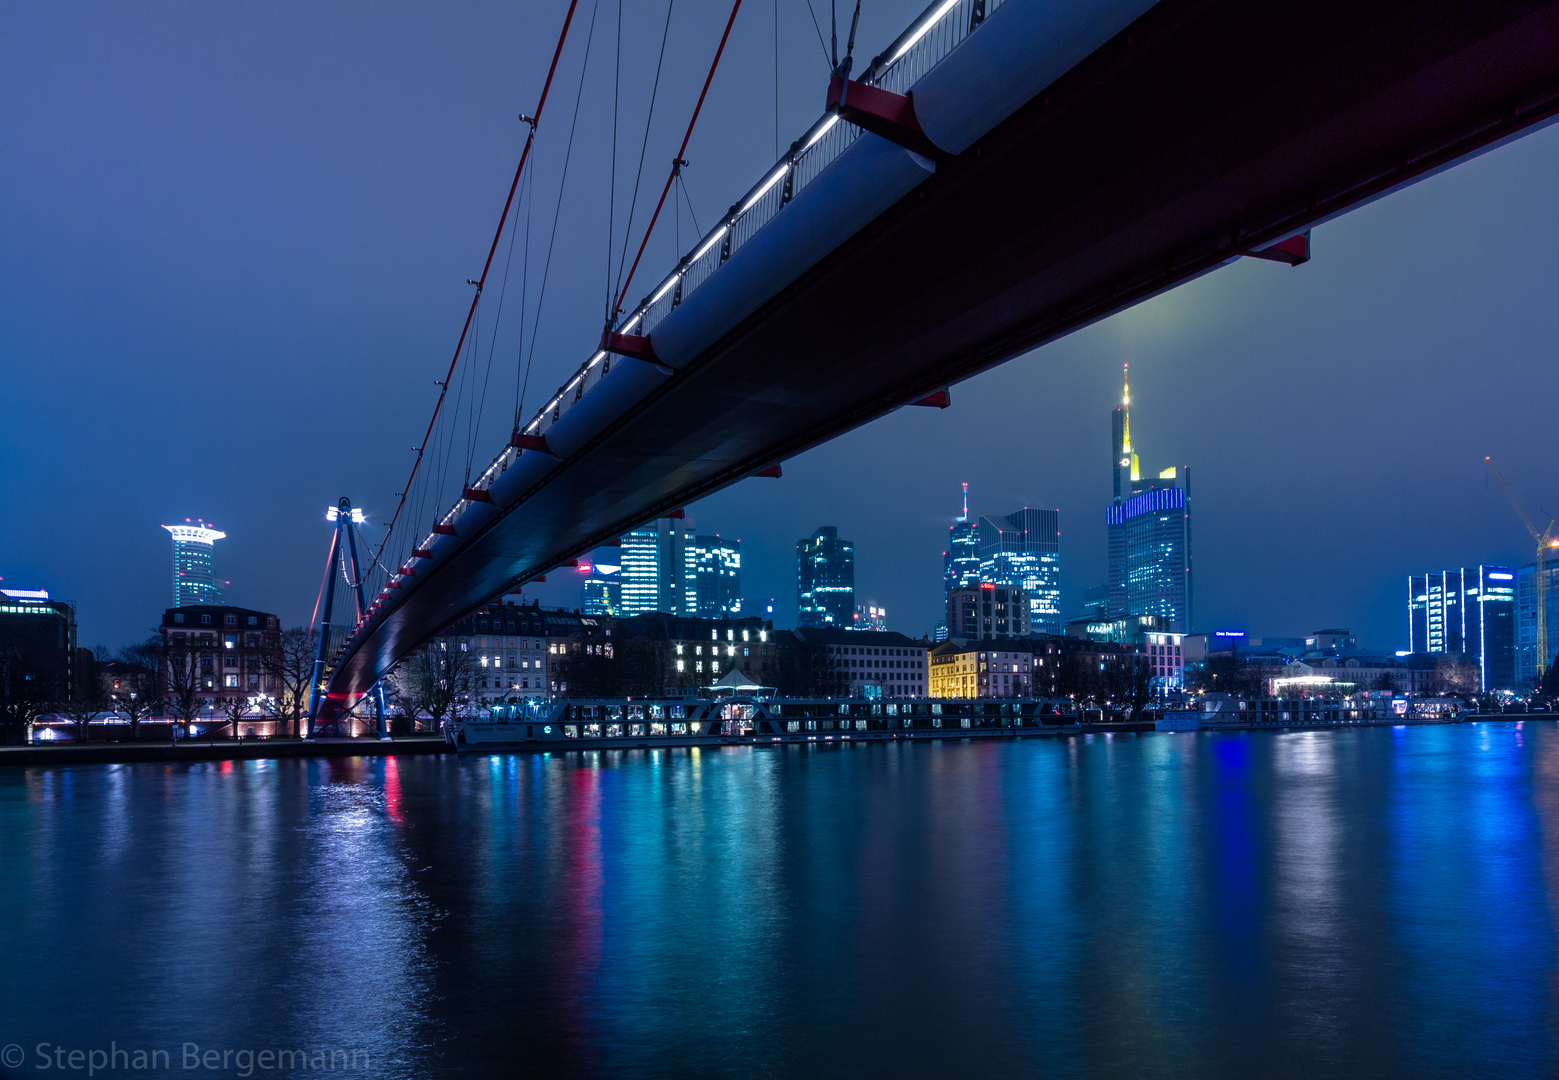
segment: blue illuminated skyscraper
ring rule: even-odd
[[[671,615],[691,614],[687,595],[692,576],[691,553],[693,542],[691,523],[681,518],[660,518],[650,525],[623,535],[621,543],[620,615],[631,616],[656,612]]]
[[[583,613],[588,615],[615,616],[621,614],[621,566],[605,564],[596,559],[591,565],[583,585]]]
[[[816,627],[850,628],[853,624],[855,610],[853,541],[838,539],[836,526],[821,526],[812,536],[797,542],[798,604],[798,626],[803,628]]]
[[[224,533],[207,527],[203,521],[183,525],[161,526],[172,534],[173,546],[173,607],[197,606],[220,606],[223,602],[223,593],[214,574],[213,558],[215,541],[226,537]]]
[[[692,581],[686,595],[692,609],[683,613],[698,618],[716,619],[740,616],[742,606],[740,573],[741,567],[740,542],[707,535],[696,537],[689,549]]]
[[[1139,458],[1132,448],[1129,426],[1129,382],[1124,387],[1121,405],[1112,414],[1112,465],[1114,476],[1114,500],[1106,510],[1109,573],[1108,584],[1110,618],[1159,615],[1169,633],[1190,633],[1192,620],[1191,529],[1189,469],[1167,468],[1151,479],[1141,478]]]
[[[963,483],[963,515],[956,519],[950,530],[949,546],[944,558],[944,592],[960,591],[978,587],[980,576],[979,530],[976,522],[970,520],[968,504],[968,483]]]
[[[1004,516],[982,516],[978,523],[979,576],[981,581],[1003,587],[1015,587],[1026,591],[1030,610],[1028,622],[1032,633],[1062,634],[1059,552],[1059,510],[1038,510],[1025,508]]]
[[[1517,637],[1517,574],[1507,567],[1483,565],[1408,577],[1409,652],[1461,655],[1478,663],[1481,690],[1515,689],[1519,683]]]

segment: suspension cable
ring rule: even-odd
[[[610,308],[612,293],[612,253],[615,229],[615,181],[616,175],[620,88],[623,0],[618,0],[612,128],[608,218],[608,232],[606,248],[605,281],[606,322],[610,322],[611,314]]]
[[[524,375],[521,386],[520,399],[522,408],[541,320],[541,315],[555,242],[573,143],[577,130],[577,122],[588,69],[588,62],[596,16],[599,9],[599,0],[595,0],[587,40],[569,138],[565,153],[546,260],[544,262],[535,316],[532,325],[531,339],[525,362]]]
[[[578,1],[571,0],[534,115],[530,119],[530,129],[512,182],[458,342],[426,432],[394,514],[372,562],[378,564],[393,533],[406,502],[406,496],[428,449],[428,442],[448,392],[448,386],[460,357],[491,265],[528,157]]]
[[[742,0],[735,0],[721,39],[680,147],[674,159],[672,167],[639,249],[619,292],[614,308],[616,314],[622,311],[622,302],[646,247],[666,198],[677,175],[677,171],[684,155],[709,88],[718,66]]]
[[[485,403],[491,376],[498,334],[505,302],[516,237],[519,230],[518,212],[514,222],[509,228],[510,242],[499,293],[493,329],[490,335],[490,344],[480,400],[477,409],[475,425],[471,431],[466,460],[465,474],[468,487],[474,461],[475,447],[485,413]],[[520,200],[524,201],[528,191],[533,185],[528,175],[522,181]]]
[[[675,0],[668,0],[667,12],[647,116],[632,196],[624,234],[621,254],[618,259],[617,272],[619,283],[626,263],[626,251],[631,235],[647,147],[647,143],[651,128],[658,94],[658,87],[663,68],[664,57],[669,31],[669,25]],[[612,316],[609,310],[608,319]]]

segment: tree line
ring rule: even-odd
[[[67,717],[76,727],[78,738],[86,739],[89,722],[107,712],[126,719],[129,739],[139,738],[141,724],[151,717],[162,716],[186,723],[202,718],[207,705],[217,704],[224,722],[236,733],[243,719],[275,720],[294,737],[301,734],[301,719],[307,706],[318,635],[300,626],[279,632],[274,643],[260,652],[261,666],[269,686],[253,700],[244,693],[208,697],[204,683],[209,671],[201,657],[213,654],[213,646],[197,644],[193,638],[181,642],[165,639],[160,631],[111,655],[105,648],[77,649],[71,680],[64,679],[60,653],[16,638],[0,640],[0,743],[15,745],[27,741],[32,725],[47,714]],[[117,677],[118,691],[108,684]]]

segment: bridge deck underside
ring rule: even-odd
[[[360,693],[402,656],[448,624],[527,578],[650,519],[941,388],[1547,120],[1559,106],[1559,2],[1167,0],[963,154],[690,364],[450,557],[413,581],[393,612],[337,667],[331,694]]]

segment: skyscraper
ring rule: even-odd
[[[979,524],[970,520],[968,504],[968,483],[963,483],[963,513],[950,528],[949,548],[945,555],[944,592],[976,588],[980,580]]]
[[[621,615],[628,616],[657,612],[673,615],[689,614],[687,597],[692,571],[690,564],[693,544],[692,523],[682,518],[661,518],[645,528],[634,530],[621,538]]]
[[[595,561],[591,565],[583,586],[583,613],[589,615],[615,616],[621,613],[621,567]]]
[[[803,628],[816,627],[851,627],[854,614],[854,542],[838,539],[836,526],[821,526],[809,537],[797,542],[798,602],[798,626]]]
[[[1539,666],[1546,671],[1553,663],[1555,651],[1559,651],[1559,566],[1550,562],[1545,567],[1544,575],[1547,579],[1544,601],[1548,656],[1539,664],[1537,625],[1539,591],[1535,562],[1517,570],[1517,688],[1531,688],[1537,677]]]
[[[175,607],[201,605],[220,606],[223,602],[223,594],[214,575],[213,558],[215,541],[224,538],[227,534],[210,528],[202,520],[192,524],[187,521],[184,525],[161,526],[172,534],[173,550],[173,603]]]
[[[1480,690],[1513,689],[1517,686],[1517,635],[1516,574],[1506,567],[1483,565],[1408,577],[1409,651],[1466,656],[1479,664]]]
[[[1109,570],[1109,614],[1112,619],[1152,614],[1163,618],[1168,632],[1188,634],[1192,620],[1191,531],[1189,469],[1167,468],[1151,479],[1141,478],[1139,458],[1132,447],[1129,424],[1129,381],[1124,387],[1121,405],[1112,413],[1112,465],[1114,481],[1114,501],[1106,510]]]
[[[692,581],[685,594],[689,609],[682,614],[700,618],[720,619],[739,615],[742,603],[740,577],[741,560],[739,540],[724,540],[718,536],[696,536],[689,549]]]
[[[1059,510],[1037,510],[1025,508],[1005,516],[982,516],[978,522],[979,579],[983,583],[1024,590],[1030,607],[1029,624],[1032,632],[1055,634],[1062,633],[1062,616],[1060,599],[1059,534]]]

